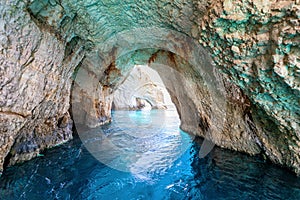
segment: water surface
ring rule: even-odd
[[[109,154],[108,149],[97,147],[92,155],[83,144],[79,137],[63,145],[46,151],[43,156],[13,167],[7,168],[0,180],[0,199],[28,199],[32,200],[39,199],[109,199],[151,199],[155,200],[166,199],[252,199],[300,199],[300,178],[296,178],[295,175],[286,170],[271,164],[258,157],[252,157],[239,153],[216,148],[204,159],[199,159],[198,154],[200,147],[199,142],[194,142],[190,136],[179,129],[179,120],[169,111],[154,111],[150,113],[118,111],[114,113],[114,122],[109,125],[103,127],[101,131],[92,130],[92,137],[87,137],[84,143],[95,144],[95,140],[102,144],[105,138],[115,146],[119,147],[115,152],[118,156]],[[120,163],[127,172],[119,171],[116,163]],[[99,162],[99,158],[109,162],[110,167]],[[100,152],[106,155],[95,158],[95,151],[97,156]],[[124,155],[133,155],[135,158],[124,158]],[[109,159],[110,155],[114,158]]]

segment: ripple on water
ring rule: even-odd
[[[127,172],[118,171],[101,163],[92,155],[78,138],[68,143],[44,152],[45,156],[37,158],[23,164],[12,167],[6,170],[0,180],[0,199],[10,200],[21,199],[37,200],[42,199],[125,199],[152,199],[156,200],[165,199],[179,200],[184,199],[282,199],[300,200],[300,179],[284,169],[275,166],[257,157],[252,157],[239,153],[217,148],[203,159],[199,159],[198,154],[200,146],[197,142],[193,142],[187,134],[178,129],[179,119],[170,112],[161,111],[149,112],[146,116],[139,112],[121,112],[113,113],[114,122],[109,125],[103,127],[101,135],[97,129],[90,133],[90,138],[85,141],[96,146],[100,143],[104,146],[101,153],[105,152],[106,160],[116,165],[122,162],[128,168]],[[120,147],[110,152],[106,151],[113,146]],[[137,120],[142,117],[141,123]],[[180,149],[182,154],[177,155]],[[128,114],[131,118],[128,122]],[[133,127],[129,122],[134,123]],[[126,160],[123,155],[127,155]],[[142,127],[139,131],[138,126]]]

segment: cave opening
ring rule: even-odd
[[[216,94],[217,90],[222,90],[216,77],[216,72],[204,50],[195,44],[187,47],[188,40],[179,40],[172,48],[168,42],[168,48],[141,48],[130,50],[120,47],[113,47],[107,58],[103,55],[96,66],[93,61],[100,53],[85,58],[77,72],[72,91],[72,112],[77,132],[89,151],[99,160],[111,167],[127,171],[129,166],[139,162],[138,158],[143,160],[145,155],[150,155],[144,152],[136,154],[136,147],[142,149],[138,144],[144,144],[143,148],[148,148],[147,144],[152,142],[157,145],[173,147],[168,152],[176,158],[183,153],[195,136],[208,137],[213,138],[221,132],[226,112],[222,112],[226,107],[222,95]],[[136,112],[144,108],[143,103],[151,108],[151,112]],[[208,154],[215,144],[210,142],[204,153]],[[108,122],[112,130],[108,131],[109,138],[106,132]],[[81,132],[82,125],[89,128]],[[115,130],[119,130],[117,134],[109,134]],[[95,138],[100,137],[97,144],[94,143]],[[127,152],[133,152],[134,156],[129,156]],[[143,72],[143,68],[149,69],[147,73]],[[166,131],[166,134],[157,134],[155,133]],[[161,148],[150,150],[154,153]],[[101,131],[105,133],[101,136],[97,135]],[[158,139],[156,139],[157,135],[164,135]],[[176,135],[170,136],[171,131]],[[136,141],[141,137],[143,141]],[[123,142],[119,142],[120,138],[123,138]],[[171,138],[177,141],[172,143]],[[151,165],[156,166],[155,161]],[[155,80],[150,79],[156,76]],[[127,145],[123,146],[126,140]],[[126,130],[131,130],[129,134]]]
[[[178,98],[184,100],[184,92],[178,96],[174,95],[176,91],[171,92],[176,88],[175,84],[170,85],[173,88],[168,88],[158,72],[147,64],[143,65],[134,65],[127,75],[109,96],[111,105],[106,109],[110,109],[110,114],[111,118],[110,123],[101,126],[93,127],[88,127],[88,124],[83,125],[88,128],[83,131],[80,130],[80,125],[76,123],[77,130],[82,141],[95,158],[112,168],[122,171],[128,171],[136,176],[140,176],[150,169],[157,171],[161,170],[172,164],[177,159],[189,148],[194,137],[180,129],[181,121],[177,107],[173,102],[173,98],[179,106]],[[165,80],[169,80],[169,84],[178,78],[174,72],[172,81],[169,77],[164,75]],[[83,106],[93,108],[87,104],[93,101],[87,102],[84,100]],[[105,105],[100,103],[96,109],[99,109]],[[80,106],[76,105],[75,109],[78,113]],[[167,66],[159,66],[161,70]],[[75,114],[75,120],[79,120]],[[150,158],[151,162],[147,162]]]
[[[160,199],[229,199],[258,197],[264,199],[300,199],[300,180],[289,176],[287,171],[281,170],[258,158],[218,149],[218,154],[199,159],[199,155],[206,155],[212,148],[204,148],[213,145],[252,155],[261,155],[275,163],[289,168],[300,176],[299,59],[299,1],[254,1],[210,0],[142,1],[138,0],[118,1],[31,0],[27,1],[1,1],[0,11],[0,66],[0,175],[6,167],[37,157],[34,161],[14,166],[3,173],[12,177],[0,179],[0,199]],[[173,112],[166,103],[161,86],[157,83],[132,84],[128,98],[121,95],[118,103],[116,93],[128,79],[134,67],[143,65],[155,70],[161,77],[175,107]],[[207,139],[212,142],[197,146],[188,135],[181,130]],[[73,121],[80,136],[72,140]],[[81,132],[81,125],[88,127]],[[185,149],[190,150],[180,156]]]
[[[134,99],[132,106],[133,109],[137,108],[137,110],[145,111],[146,110],[151,110],[153,109],[153,105],[151,104],[149,100],[137,97],[132,98]],[[134,103],[135,101],[135,105]]]
[[[120,86],[114,91],[113,96],[112,107],[112,111],[117,110],[138,110],[167,109],[171,109],[175,108],[175,106],[171,99],[170,95],[160,76],[157,72],[146,65],[135,65],[129,74]]]

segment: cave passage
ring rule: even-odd
[[[175,106],[171,99],[170,95],[159,74],[155,70],[151,68],[147,65],[135,65],[128,76],[124,81],[116,90],[113,94],[112,110],[140,110],[163,109],[174,109]]]
[[[202,143],[179,128],[181,122],[176,107],[171,105],[170,97],[163,98],[159,95],[152,95],[157,88],[162,89],[161,84],[153,84],[153,80],[147,80],[147,84],[139,84],[134,81],[134,68],[131,73],[115,92],[114,107],[111,112],[112,122],[96,128],[90,128],[85,132],[81,132],[80,137],[76,137],[71,141],[58,147],[45,151],[43,155],[29,162],[8,168],[0,179],[0,198],[7,199],[42,199],[46,198],[59,199],[192,199],[275,199],[281,198],[295,200],[300,199],[300,180],[284,169],[275,166],[258,157],[252,157],[244,154],[223,149],[217,147],[204,159],[199,159],[199,151]],[[152,109],[145,109],[136,105],[136,100],[143,102],[148,102]],[[129,80],[129,98],[124,98],[126,93],[126,80]],[[162,94],[157,91],[153,94]],[[168,101],[157,101],[163,99]],[[136,90],[131,87],[135,86]]]
[[[113,92],[112,112],[111,110],[112,122],[108,125],[101,126],[78,134],[86,147],[92,155],[102,163],[112,168],[122,171],[129,172],[138,177],[143,177],[147,179],[146,174],[150,171],[156,172],[163,171],[172,166],[177,159],[189,148],[194,138],[193,136],[189,135],[180,129],[180,118],[176,108],[172,101],[169,93],[158,73],[146,65],[139,65],[134,67],[130,73],[119,87]]]
[[[26,163],[8,168],[0,179],[0,198],[8,200],[21,199],[150,199],[160,200],[167,199],[281,199],[299,200],[300,181],[291,173],[282,168],[267,163],[262,159],[231,151],[217,148],[203,159],[198,158],[200,146],[197,142],[191,142],[186,133],[180,132],[177,136],[171,133],[178,130],[178,117],[173,121],[169,120],[175,116],[165,116],[168,111],[154,110],[150,112],[136,111],[115,111],[112,123],[104,126],[101,133],[110,139],[111,143],[117,147],[131,142],[135,148],[124,149],[127,153],[135,149],[127,163],[131,162],[128,172],[120,171],[103,164],[90,153],[80,139],[76,137],[71,141],[58,147],[45,151],[44,155]],[[160,129],[162,134],[152,135],[153,140],[149,143],[149,138],[132,139],[134,134],[141,134],[131,123],[142,126],[149,125],[147,120],[152,113],[152,117],[156,116],[160,117],[164,116],[168,121],[167,127],[152,127],[152,129]],[[176,151],[178,154],[178,135],[187,142],[188,147],[184,153],[176,159]],[[90,143],[98,144],[103,138],[99,137],[99,131],[94,131]],[[124,157],[114,157],[116,152],[111,151],[106,158],[116,158],[118,166]],[[117,164],[111,161],[110,166]],[[138,154],[139,160],[133,156]],[[127,131],[131,134],[123,134]],[[171,129],[170,123],[174,124]],[[154,155],[152,150],[157,151]]]
[[[10,0],[0,2],[0,199],[127,199],[300,199],[300,177],[296,178],[289,171],[273,166],[280,165],[300,176],[300,49],[300,4],[300,0],[276,1],[250,0],[184,0],[162,1],[128,0],[124,1],[104,0]],[[143,71],[146,67],[156,70],[162,82],[152,79],[153,71]],[[199,144],[199,137],[205,139]]]

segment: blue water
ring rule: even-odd
[[[285,169],[273,165],[257,157],[251,157],[244,154],[216,148],[204,159],[199,159],[198,154],[201,141],[195,141],[187,134],[179,130],[178,126],[179,120],[167,111],[155,111],[150,113],[118,111],[114,113],[114,122],[102,128],[90,131],[92,137],[85,138],[81,134],[81,140],[78,136],[72,141],[58,147],[45,151],[43,156],[13,167],[7,168],[0,180],[0,199],[6,200],[15,199],[28,199],[32,200],[39,199],[102,199],[106,200],[115,199],[151,199],[155,200],[166,199],[249,199],[300,199],[300,179]],[[108,162],[112,167],[119,168],[115,163],[121,163],[122,167],[127,165],[126,172],[114,169],[99,162],[96,152],[90,153],[87,149],[89,144],[94,144],[96,140],[103,144],[103,140],[108,141],[118,147],[123,147],[114,151],[120,155],[114,158],[119,162]],[[97,148],[97,152],[108,153],[108,148]],[[125,155],[131,155],[138,159],[125,159]],[[138,145],[131,145],[138,141]],[[121,151],[124,146],[127,150]]]

